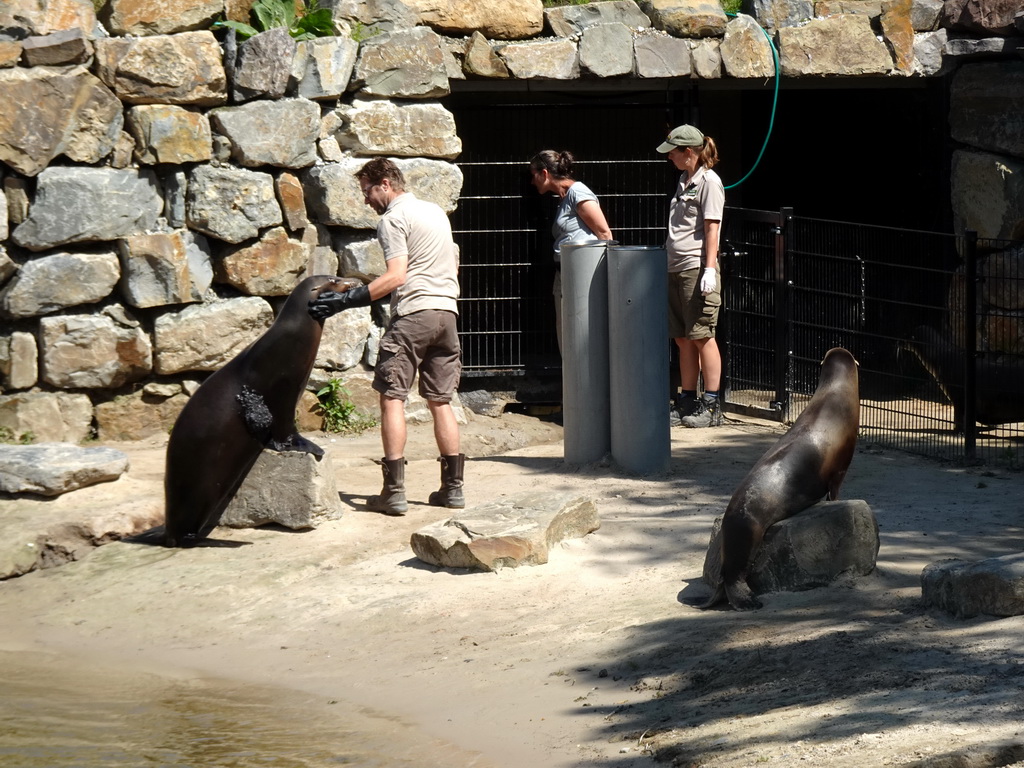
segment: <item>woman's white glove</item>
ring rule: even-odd
[[[700,281],[700,288],[703,295],[707,295],[715,291],[717,282],[716,269],[709,267],[705,267],[703,270]]]

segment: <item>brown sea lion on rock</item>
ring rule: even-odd
[[[210,534],[264,447],[279,451],[300,451],[322,456],[323,449],[299,435],[295,423],[295,410],[317,356],[324,322],[311,318],[307,310],[308,302],[326,291],[346,291],[360,281],[320,275],[307,278],[292,291],[271,327],[257,340],[205,380],[185,406],[173,426],[166,454],[165,489],[165,545],[171,547],[191,546]]]
[[[761,607],[746,581],[747,571],[769,527],[804,510],[823,499],[836,500],[854,452],[859,424],[859,393],[857,363],[850,351],[837,347],[828,351],[822,361],[818,386],[811,400],[786,434],[758,460],[733,495],[723,517],[719,539],[720,553],[709,552],[709,563],[718,554],[720,571],[711,596],[700,608],[709,608],[726,599],[735,610],[748,610]]]
[[[994,361],[988,358],[981,358],[976,361],[976,379],[975,418],[980,424],[993,425],[1024,422],[1024,363],[1007,355],[1007,362]],[[908,338],[899,342],[899,351],[909,351],[931,375],[953,405],[954,431],[963,433],[965,400],[964,385],[964,352],[930,326],[918,326]]]

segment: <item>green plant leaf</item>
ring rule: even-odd
[[[255,28],[245,23],[229,20],[222,20],[214,23],[213,27],[220,28],[227,28],[235,30],[238,37],[244,40],[259,33]]]

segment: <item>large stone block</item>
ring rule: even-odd
[[[148,334],[137,325],[127,325],[114,319],[111,314],[51,316],[40,319],[39,338],[42,379],[52,386],[66,389],[81,388],[116,388],[145,377],[152,369],[152,347]]]
[[[689,41],[671,36],[661,32],[651,32],[636,36],[634,40],[634,54],[637,78],[658,78],[689,77],[691,73],[691,49]]]
[[[579,54],[575,43],[568,39],[547,39],[506,45],[496,51],[515,79],[542,79],[567,80],[579,78]]]
[[[293,98],[274,101],[261,100],[236,107],[221,107],[210,112],[210,120],[215,129],[230,141],[232,157],[242,166],[253,167],[268,165],[289,168],[303,168],[316,162],[316,142],[320,128],[320,108],[317,103],[303,98]]]
[[[728,20],[720,3],[710,0],[639,0],[638,4],[643,12],[651,19],[655,28],[667,32],[673,36],[687,38],[720,37],[724,34]]]
[[[284,27],[276,27],[260,33],[240,43],[237,47],[237,56],[231,69],[232,77],[232,95],[235,102],[242,102],[258,98],[278,99],[284,96],[291,76],[293,62],[297,49],[297,43]]]
[[[407,0],[407,4],[419,13],[422,22],[444,33],[455,35],[466,35],[476,31],[491,39],[507,40],[534,37],[542,31],[544,19],[542,0]]]
[[[404,30],[372,37],[362,43],[352,79],[352,84],[361,94],[374,97],[435,98],[447,95],[450,89],[440,37],[426,26],[408,30]]]
[[[350,106],[341,106],[336,111],[342,122],[335,135],[341,148],[359,155],[374,155],[454,159],[462,152],[462,143],[457,135],[454,117],[443,105],[435,102],[398,103],[393,101],[356,99]]]
[[[599,77],[612,77],[632,74],[634,68],[633,53],[633,36],[631,30],[622,23],[614,22],[589,28],[584,31],[579,46],[579,55],[581,70]]]
[[[257,242],[235,249],[227,249],[215,263],[215,276],[219,282],[230,284],[244,293],[255,296],[284,296],[290,294],[299,281],[299,277],[306,268],[310,248],[301,241],[290,239],[285,229],[281,227],[275,227],[267,231]]]
[[[843,15],[821,19],[815,19],[800,27],[786,27],[778,31],[779,53],[783,75],[789,77],[812,75],[858,75],[885,74],[893,70],[893,60],[885,44],[878,39],[867,16]]]
[[[28,176],[36,176],[57,156],[64,155],[77,162],[95,163],[110,154],[120,135],[124,121],[121,104],[110,90],[84,67],[64,68],[29,68],[0,69],[0,100],[6,107],[0,111],[0,160],[15,170]]]
[[[261,229],[282,224],[282,213],[276,197],[273,177],[267,173],[237,168],[201,165],[194,168],[189,175],[186,199],[186,216],[189,227],[212,237],[231,243],[238,243],[258,236]]]
[[[879,547],[878,524],[872,511],[864,500],[821,502],[770,527],[766,532],[761,546],[749,567],[747,583],[755,594],[783,591],[800,591],[828,585],[844,574],[866,575],[874,569]],[[721,517],[714,524],[704,567],[703,581],[711,586],[720,583]]]
[[[303,41],[299,42],[293,65],[293,76],[297,82],[296,92],[299,97],[314,100],[336,99],[346,93],[357,58],[359,44],[349,37],[335,36]]]
[[[169,396],[163,396],[150,393],[147,389],[118,397],[110,401],[97,404],[94,409],[98,438],[102,441],[133,441],[142,440],[158,435],[168,435],[188,400],[187,396],[180,392],[180,387],[178,392]]]
[[[164,0],[110,0],[102,6],[100,18],[112,35],[121,36],[167,35],[182,32],[206,29],[224,10],[224,0],[175,0],[172,10]]]
[[[651,20],[637,5],[633,0],[610,0],[603,2],[590,3],[582,5],[567,5],[544,9],[544,17],[552,33],[559,37],[570,37],[582,34],[585,30],[605,24],[620,23],[634,30],[651,28]]]
[[[269,328],[274,318],[272,308],[263,298],[245,297],[189,306],[179,311],[168,312],[156,318],[153,330],[156,372],[163,375],[191,370],[204,371],[217,370],[247,347]]]
[[[199,106],[215,106],[227,102],[227,82],[222,60],[223,55],[218,41],[211,31],[197,31],[178,34],[133,38],[103,38],[96,41],[96,74],[122,101],[131,104],[191,104]]]
[[[970,618],[980,615],[1004,617],[1024,614],[1024,554],[1014,554],[973,562],[958,560],[948,560],[930,564],[922,571],[922,598],[924,605],[941,609],[961,618]]]
[[[95,484],[115,480],[127,471],[129,464],[128,456],[119,450],[107,447],[82,447],[65,443],[41,443],[27,446],[0,445],[0,492],[16,494],[28,493],[52,497]]]
[[[314,365],[319,368],[345,371],[359,364],[363,357],[368,336],[373,326],[370,307],[362,307],[345,311],[327,319],[324,324],[323,334]]]
[[[13,440],[28,437],[33,440],[45,442],[65,442],[78,443],[90,435],[93,417],[93,408],[90,398],[83,394],[31,392],[0,396],[0,429],[8,430]]]
[[[38,380],[38,346],[35,334],[22,331],[14,331],[8,335],[0,336],[0,389],[12,390],[27,389],[35,386]]]
[[[412,535],[410,544],[415,555],[421,560],[435,566],[491,571],[523,565],[539,565],[547,562],[551,546],[567,538],[580,538],[598,529],[600,522],[596,505],[592,500],[569,493],[526,492],[462,511],[447,520],[424,527]]]
[[[187,235],[181,231],[132,236],[119,241],[119,254],[122,278],[120,289],[123,296],[133,306],[143,308],[185,303],[201,300],[203,291],[209,286],[209,279],[203,286],[201,274],[196,280],[192,273]],[[206,269],[211,270],[207,256]]]
[[[155,175],[147,170],[76,167],[50,167],[39,173],[35,199],[29,210],[28,218],[14,229],[11,239],[28,250],[38,251],[74,242],[104,242],[153,230],[164,207]]]
[[[753,17],[741,13],[727,25],[720,49],[724,70],[733,78],[763,78],[775,76],[775,61],[771,43],[760,26]]]
[[[126,126],[135,141],[135,151],[138,161],[145,164],[167,163],[172,164],[209,161],[212,156],[212,138],[208,116],[202,113],[171,105],[139,105],[129,109]]]
[[[0,313],[15,318],[33,317],[69,307],[98,302],[110,295],[121,275],[117,256],[105,251],[93,253],[56,253],[27,260],[0,293]]]
[[[342,512],[330,450],[319,460],[311,454],[299,452],[277,452],[264,449],[222,516],[219,525],[238,528],[276,524],[294,530],[314,529],[323,522],[341,518]]]

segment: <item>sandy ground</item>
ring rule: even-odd
[[[555,548],[547,565],[483,573],[443,571],[417,561],[409,548],[410,533],[449,514],[423,504],[438,475],[429,426],[411,427],[408,476],[411,510],[405,518],[391,518],[361,510],[362,499],[379,489],[378,437],[316,439],[330,447],[346,515],[311,532],[217,529],[215,539],[233,545],[178,550],[124,543],[105,545],[83,560],[0,583],[0,650],[54,651],[134,670],[232,679],[287,689],[397,727],[391,742],[422,754],[417,764],[500,768],[670,765],[993,766],[1024,760],[1024,617],[959,620],[920,606],[920,573],[927,563],[946,558],[980,559],[1024,550],[1024,475],[1001,470],[961,469],[861,445],[854,459],[842,496],[867,500],[878,518],[882,542],[875,574],[809,592],[768,595],[760,612],[698,611],[684,601],[707,594],[699,578],[711,526],[747,470],[781,433],[779,426],[737,416],[715,431],[673,429],[671,471],[654,477],[627,476],[609,464],[573,468],[562,460],[561,428],[526,416],[509,414],[497,420],[475,415],[465,429],[468,504],[538,488],[577,492],[598,502],[601,530]],[[128,477],[62,497],[61,504],[122,506],[160,504],[164,444],[159,441],[117,445],[132,457]]]

